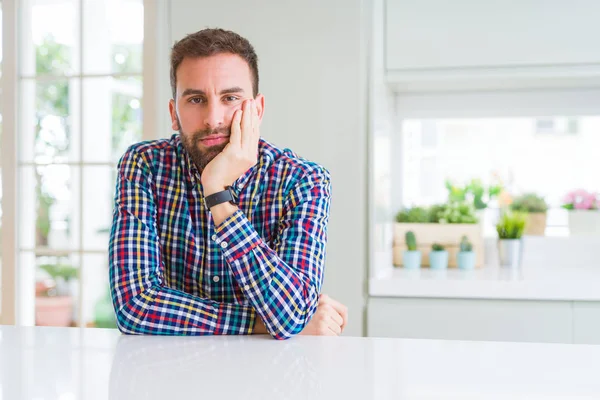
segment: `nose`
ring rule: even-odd
[[[224,123],[225,112],[225,108],[218,102],[210,102],[205,109],[206,114],[204,119],[204,123],[208,129],[215,129],[223,125]]]

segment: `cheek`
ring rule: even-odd
[[[183,106],[178,108],[178,116],[183,127],[189,127],[193,128],[201,124],[203,119],[203,115],[202,111],[197,108],[191,107]]]
[[[225,118],[227,125],[231,125],[233,118],[234,115],[237,110],[241,110],[242,108],[242,104],[236,104],[238,105],[233,105],[229,107],[228,108],[225,115]]]

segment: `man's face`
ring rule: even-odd
[[[213,56],[200,58],[184,58],[176,72],[177,76],[176,101],[171,100],[169,106],[172,122],[172,128],[179,131],[185,148],[198,168],[202,171],[206,165],[226,147],[229,142],[232,118],[236,110],[241,109],[243,100],[253,98],[251,72],[248,65],[241,57],[231,54],[218,54]],[[261,94],[256,96],[259,119],[263,118],[264,98]]]

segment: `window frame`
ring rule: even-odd
[[[1,146],[2,162],[2,235],[0,239],[2,248],[1,292],[0,324],[13,325],[35,325],[34,313],[35,303],[34,294],[35,276],[31,274],[32,268],[20,268],[19,263],[20,255],[24,252],[41,252],[48,255],[75,254],[81,262],[86,255],[105,254],[108,258],[108,250],[91,250],[83,248],[83,215],[79,222],[79,241],[77,247],[72,249],[22,248],[19,241],[20,197],[19,176],[21,167],[39,164],[19,159],[18,134],[18,125],[20,118],[18,101],[8,101],[4,99],[19,99],[19,89],[23,79],[41,81],[48,76],[21,76],[18,52],[22,26],[19,12],[27,0],[2,0],[3,53],[2,96],[0,103],[3,120],[3,130]],[[102,77],[141,77],[142,81],[142,140],[151,140],[160,137],[161,126],[165,126],[164,118],[157,112],[159,103],[158,97],[164,94],[164,89],[158,88],[156,84],[159,74],[163,74],[165,69],[164,62],[157,62],[161,57],[165,57],[168,49],[167,24],[168,4],[151,0],[143,0],[144,17],[144,33],[142,61],[142,71],[138,73],[83,74],[83,61],[80,56],[78,72],[63,78],[73,78],[81,80],[78,90],[79,102],[83,102],[83,86],[86,79]],[[84,299],[84,283],[80,275],[77,280],[78,284],[78,296],[74,299],[79,306],[77,320],[80,326],[84,325],[82,306]],[[114,162],[89,162],[82,159],[74,162],[56,163],[60,165],[91,166],[102,166],[115,167]],[[84,22],[80,15],[78,22],[79,37],[83,38]],[[83,204],[83,189],[75,200],[79,205]],[[83,187],[83,173],[79,173],[79,188]],[[80,140],[78,152],[83,155],[83,141]],[[76,0],[79,4],[79,10],[83,9],[85,0]],[[82,54],[84,40],[80,40],[78,51]],[[84,104],[77,112],[82,117]],[[160,77],[168,80],[168,74]],[[85,135],[82,129],[81,136]]]

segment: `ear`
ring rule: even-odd
[[[264,114],[265,100],[264,95],[258,93],[255,99],[255,103],[256,103],[259,120],[261,123]]]
[[[182,128],[179,125],[177,117],[176,106],[175,102],[172,98],[170,101],[169,99],[169,112],[171,117],[172,123],[172,130],[174,131],[178,131]]]

